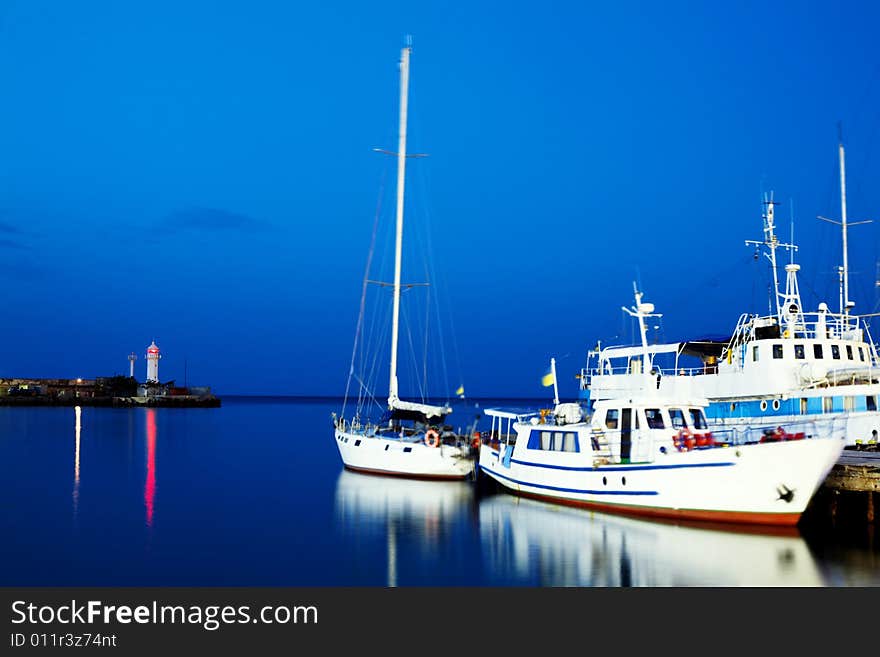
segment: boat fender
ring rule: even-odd
[[[424,440],[426,445],[430,447],[439,447],[440,443],[440,435],[438,431],[432,428],[427,431]]]

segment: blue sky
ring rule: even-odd
[[[430,257],[452,336],[446,339],[448,374],[431,384],[437,395],[463,381],[470,396],[543,395],[539,382],[550,356],[557,356],[563,396],[576,395],[575,373],[595,341],[629,341],[631,325],[621,312],[636,279],[663,315],[664,339],[730,331],[741,312],[766,310],[768,271],[742,243],[760,236],[761,193],[774,190],[781,235],[788,239],[793,213],[805,304],[836,303],[840,232],[815,216],[840,217],[836,127],[841,121],[847,146],[848,218],[877,220],[851,231],[852,296],[862,312],[875,311],[880,199],[880,62],[875,32],[880,12],[876,3],[539,3],[183,3],[51,2],[7,0],[0,7],[0,283],[4,292],[0,376],[95,376],[128,372],[127,353],[137,351],[140,376],[150,339],[163,349],[160,378],[203,383],[223,393],[341,394],[345,386],[370,235],[381,188],[383,227],[393,220],[394,162],[370,149],[396,147],[399,48],[413,34],[409,151],[431,154],[408,164],[406,273],[415,277],[418,225],[430,220]]]

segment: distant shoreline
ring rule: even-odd
[[[222,406],[220,398],[215,396],[204,397],[180,396],[162,396],[141,398],[137,397],[84,397],[80,398],[70,397],[42,397],[10,396],[0,396],[0,407],[89,407],[132,408],[142,407],[151,408],[214,408]]]

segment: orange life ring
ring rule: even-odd
[[[440,435],[438,431],[434,429],[430,429],[426,432],[425,439],[425,444],[430,447],[440,447]]]
[[[475,432],[472,438],[471,443],[471,447],[474,449],[479,449],[482,443],[481,436],[480,432]]]

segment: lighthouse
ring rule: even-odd
[[[147,349],[146,359],[147,361],[147,371],[146,382],[159,383],[158,372],[158,362],[161,357],[159,349],[154,340]]]

